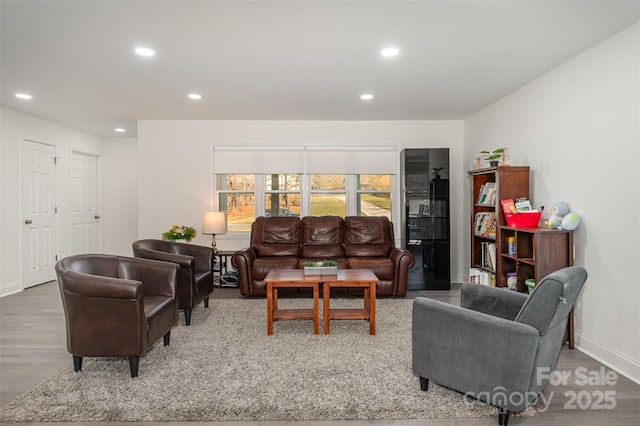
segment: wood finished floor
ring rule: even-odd
[[[72,368],[72,360],[66,349],[63,312],[57,284],[52,282],[31,288],[19,293],[0,298],[0,405],[4,405],[20,394],[30,389],[63,368]],[[577,350],[563,348],[557,370],[573,374],[566,385],[548,386],[544,393],[551,401],[549,408],[534,417],[511,417],[509,425],[637,425],[640,418],[640,386],[618,374],[616,385],[579,386],[575,380],[576,369],[582,367],[590,371],[600,371],[601,364]],[[405,426],[414,425],[497,425],[497,416],[485,419],[449,420],[334,421],[311,422],[307,421],[273,422],[207,422],[202,425],[221,426],[273,425],[282,424],[289,426],[320,426],[339,425],[352,426],[375,425]],[[570,409],[563,406],[571,402],[569,395],[582,393],[582,403],[597,399],[600,392],[612,392],[617,406],[613,409]],[[460,290],[455,286],[451,291],[411,291],[409,297],[424,296],[458,305]],[[237,288],[215,288],[214,298],[240,297]],[[132,423],[122,423],[123,426],[148,425],[152,423]],[[188,423],[180,422],[154,424],[178,426]],[[88,425],[93,423],[68,423],[77,426]],[[60,426],[67,423],[55,423]],[[115,426],[121,423],[112,422]]]

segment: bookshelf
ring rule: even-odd
[[[496,167],[481,168],[468,171],[470,179],[471,199],[470,219],[471,239],[471,248],[470,271],[475,270],[483,283],[502,287],[506,285],[506,278],[500,279],[504,274],[502,270],[502,256],[496,255],[495,261],[489,264],[486,258],[492,259],[487,254],[493,252],[499,254],[507,250],[502,250],[501,227],[507,225],[500,201],[509,198],[514,199],[522,197],[529,198],[529,166],[517,166],[501,165]],[[470,275],[470,282],[474,280]]]

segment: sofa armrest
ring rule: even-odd
[[[510,320],[514,320],[525,302],[528,298],[528,295],[502,288],[498,288],[471,283],[464,283],[462,288],[460,305],[465,308]]]
[[[243,296],[251,296],[252,294],[251,289],[253,288],[252,283],[252,265],[257,256],[255,251],[251,248],[244,248],[233,253],[231,260],[232,264],[238,272],[238,279],[242,297]]]
[[[141,282],[143,287],[144,295],[154,295],[170,297],[176,299],[177,295],[178,266],[174,263],[154,260],[136,258],[120,257],[119,262],[120,277],[129,280],[136,280]]]
[[[414,256],[409,250],[392,247],[389,253],[389,258],[394,262],[394,287],[393,296],[405,296],[407,291],[408,271],[414,264]]]
[[[412,339],[413,345],[413,370],[415,374],[451,388],[467,392],[474,396],[484,393],[492,398],[498,394],[506,392],[507,397],[513,392],[523,392],[519,395],[526,395],[530,385],[539,338],[538,331],[533,327],[494,316],[418,296],[413,303]]]

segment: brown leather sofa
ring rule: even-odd
[[[131,377],[138,376],[139,357],[163,336],[165,346],[169,345],[171,328],[177,324],[178,314],[176,291],[178,267],[172,263],[100,254],[85,254],[67,257],[59,261],[55,266],[65,314],[68,351],[72,354],[75,371],[82,371],[82,357],[125,356],[129,358]]]
[[[207,309],[210,295],[214,288],[213,280],[214,254],[212,248],[193,244],[180,243],[154,239],[136,240],[132,245],[134,257],[177,263],[180,267],[178,277],[178,285],[177,289],[178,295],[179,309],[184,310],[186,326],[190,326],[192,309],[202,302]]]
[[[408,271],[414,262],[413,255],[407,250],[394,247],[394,238],[393,225],[386,217],[371,217],[349,216],[343,218],[336,216],[308,216],[303,218],[295,217],[258,217],[252,225],[250,241],[250,247],[235,252],[232,257],[232,263],[238,272],[240,289],[243,296],[265,296],[266,286],[263,280],[271,269],[301,269],[306,261],[331,260],[337,262],[338,268],[371,269],[380,280],[377,286],[377,296],[406,296]],[[344,289],[348,292],[361,293],[361,289]],[[291,291],[305,291],[295,289]]]

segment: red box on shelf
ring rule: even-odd
[[[534,228],[538,227],[542,212],[540,211],[533,211],[529,212],[519,212],[515,213],[505,212],[505,216],[506,220],[508,226],[513,227]]]

